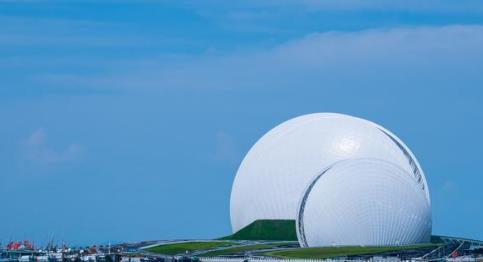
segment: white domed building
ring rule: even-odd
[[[429,192],[424,174],[417,160],[407,146],[390,131],[370,121],[346,115],[331,113],[317,113],[302,116],[286,121],[268,132],[251,148],[240,165],[233,185],[230,202],[230,212],[232,226],[234,233],[258,220],[295,220],[297,236],[301,246],[354,245],[401,245],[428,242],[431,234],[431,214]]]

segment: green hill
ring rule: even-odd
[[[190,252],[202,250],[228,246],[236,245],[238,244],[233,242],[227,241],[185,241],[187,242],[171,243],[162,244],[144,249],[149,252],[166,255],[170,255],[185,254],[185,252]]]
[[[282,250],[267,252],[263,255],[287,259],[324,259],[343,256],[350,256],[368,254],[375,254],[379,253],[392,251],[411,250],[423,248],[428,248],[437,247],[438,244],[427,243],[423,244],[419,244],[406,246],[383,246],[379,247],[375,246],[369,246],[365,247],[359,246],[328,247],[302,248],[298,248],[286,250]]]
[[[223,240],[264,240],[287,241],[297,241],[295,222],[294,220],[270,220],[257,220],[248,225],[232,235],[221,238]]]

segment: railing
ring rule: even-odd
[[[402,261],[400,259],[392,257],[388,258],[382,257],[374,257],[369,259],[363,260],[358,260],[336,259],[288,259],[266,258],[233,258],[211,257],[203,257],[198,259],[201,262],[390,262]]]

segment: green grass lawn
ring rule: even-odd
[[[286,250],[269,252],[264,253],[264,255],[281,258],[318,258],[322,259],[327,258],[342,256],[360,255],[367,254],[378,253],[390,251],[394,251],[411,249],[424,248],[438,246],[437,244],[429,243],[427,244],[422,244],[406,246],[371,247],[350,246],[346,247],[331,247],[309,248],[298,248]]]
[[[284,244],[286,243],[264,243],[262,244],[256,244],[244,246],[234,247],[224,249],[220,250],[212,251],[202,254],[202,256],[208,257],[215,256],[221,256],[232,255],[245,252],[246,251],[254,251],[273,248]]]
[[[192,241],[188,242],[176,243],[171,244],[169,243],[156,246],[145,249],[147,251],[160,254],[168,255],[172,255],[183,254],[187,251],[190,252],[200,250],[210,249],[220,247],[226,246],[237,245],[237,243],[229,241]]]
[[[263,240],[286,241],[297,241],[295,222],[294,220],[256,220],[232,235],[226,237],[220,238],[227,240]]]

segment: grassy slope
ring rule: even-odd
[[[243,246],[229,248],[221,250],[219,250],[208,252],[202,255],[203,256],[207,257],[216,256],[222,256],[231,255],[247,251],[254,251],[259,250],[268,249],[279,246],[284,243],[265,243],[263,244],[258,244]]]
[[[396,251],[401,250],[421,248],[425,248],[433,246],[437,246],[438,245],[429,243],[427,244],[421,244],[408,246],[378,247],[362,247],[358,246],[346,247],[331,247],[309,248],[300,248],[288,250],[268,252],[264,255],[275,257],[284,258],[328,258],[340,256],[345,256],[378,253],[390,251]]]
[[[247,226],[232,235],[226,237],[220,238],[227,240],[264,240],[287,241],[297,241],[297,238],[295,228],[295,220],[256,220]]]
[[[192,251],[208,249],[226,246],[234,245],[238,244],[233,242],[227,241],[192,241],[190,242],[186,242],[169,244],[163,244],[153,247],[147,248],[146,251],[160,254],[169,255],[175,255],[184,253],[187,251],[192,252]]]

